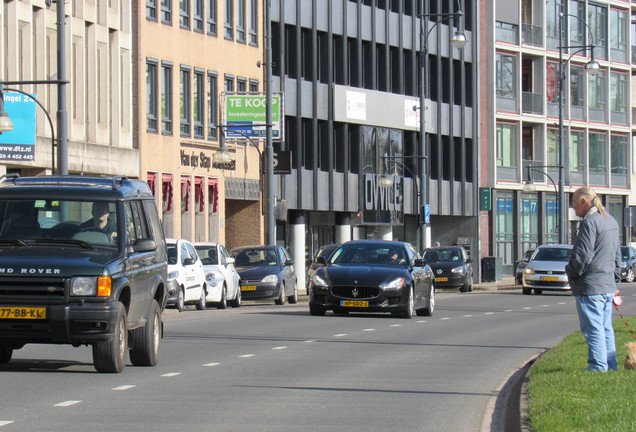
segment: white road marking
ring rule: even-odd
[[[220,365],[220,363],[208,363],[203,365],[205,367],[212,367]]]
[[[514,310],[510,309],[508,309],[503,312],[514,312]]]
[[[273,350],[283,350],[287,348],[287,346],[278,346],[280,347],[275,347],[271,349]]]
[[[54,406],[59,407],[68,407],[76,404],[81,403],[81,401],[75,400],[67,400],[69,401],[62,402],[54,405]]]
[[[557,304],[562,305],[568,304],[565,302],[560,302]]]
[[[443,317],[445,318],[440,318],[440,320],[450,320],[450,318],[448,317]]]
[[[175,372],[171,373],[169,373],[161,375],[163,377],[172,377],[176,376],[181,375],[181,373]]]
[[[468,318],[472,317],[474,315],[468,314],[467,315],[463,315],[463,317]]]
[[[304,343],[311,343],[315,342],[315,340],[305,340]]]
[[[483,314],[488,315],[492,315],[495,313],[493,312],[486,312]]]
[[[239,358],[248,358],[253,357],[256,355],[254,354],[243,354],[245,355],[240,355]]]
[[[526,310],[530,310],[533,308],[531,307],[526,307],[522,309]]]
[[[548,307],[551,305],[545,304],[543,305],[541,306],[543,307]]]
[[[361,331],[368,332],[375,331],[375,329],[369,328],[365,329],[364,329]]]
[[[399,327],[402,325],[400,324],[391,324],[390,327]]]
[[[122,391],[130,389],[136,387],[136,385],[121,385],[123,386],[116,387],[111,390],[113,390]]]
[[[428,321],[424,320],[418,320],[417,323],[425,323]]]
[[[8,425],[14,423],[14,421],[0,421],[0,427]]]
[[[347,334],[337,334],[333,335],[333,337],[340,337],[347,336]]]

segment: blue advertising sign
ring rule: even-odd
[[[13,124],[13,131],[5,132],[0,134],[0,160],[29,161],[33,161],[35,153],[36,121],[36,103],[34,99],[22,94],[4,93],[4,109],[7,113]]]

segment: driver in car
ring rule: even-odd
[[[93,202],[92,207],[92,218],[81,224],[80,227],[83,230],[94,230],[103,232],[108,235],[110,241],[114,242],[117,236],[117,231],[116,222],[110,219],[109,206],[107,202]]]

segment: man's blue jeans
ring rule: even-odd
[[[600,371],[617,370],[616,350],[614,332],[612,325],[612,301],[614,293],[576,296],[576,305],[580,324],[580,328],[588,343],[588,371]]]

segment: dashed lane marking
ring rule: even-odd
[[[425,323],[428,321],[424,320],[418,320],[417,323]]]
[[[208,363],[203,365],[205,367],[212,367],[220,365],[220,363]]]
[[[403,325],[400,324],[391,324],[390,327],[399,327]]]
[[[375,331],[375,329],[369,328],[365,329],[364,329],[361,331],[368,332]]]
[[[468,318],[472,317],[474,315],[468,314],[467,315],[463,315],[463,317]]]
[[[174,373],[168,373],[160,375],[163,377],[172,377],[177,376],[182,374],[178,372],[172,372]]]
[[[526,307],[522,309],[526,310],[530,310],[533,308],[531,307]]]
[[[452,318],[446,317],[442,317],[444,318],[440,318],[440,320],[449,320]]]
[[[67,400],[69,401],[62,402],[54,405],[54,406],[59,407],[68,407],[77,404],[81,403],[81,401],[75,400]]]
[[[335,334],[332,336],[337,337],[343,337],[348,335],[346,334]]]
[[[506,309],[508,310],[504,310],[504,312],[514,312],[514,310],[512,309]]]
[[[305,340],[304,343],[311,343],[315,342],[315,340]]]
[[[248,358],[253,357],[256,355],[254,354],[246,354],[238,356],[240,358]]]
[[[0,421],[0,427],[8,425],[14,423],[14,421],[10,421],[6,420],[8,421]]]
[[[493,312],[485,312],[484,315],[492,315],[495,313]]]
[[[111,390],[121,391],[124,391],[136,387],[136,385],[121,385],[123,386],[116,387]]]
[[[272,350],[283,350],[289,348],[286,346],[280,346],[272,348]]]

